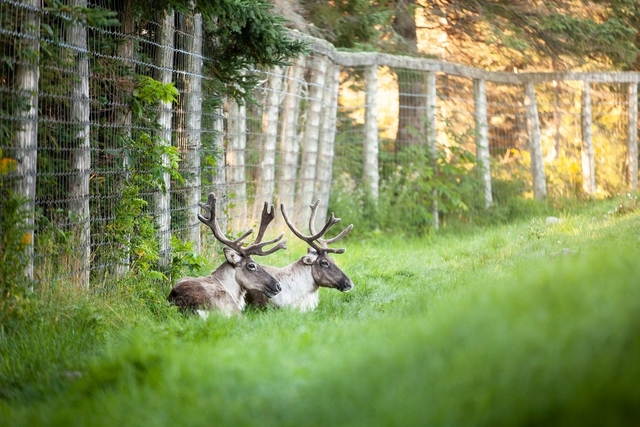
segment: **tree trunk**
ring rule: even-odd
[[[157,13],[156,50],[154,62],[156,66],[154,78],[166,85],[172,82],[173,75],[174,47],[174,26],[175,14],[172,12]],[[171,253],[171,241],[170,176],[165,170],[162,177],[162,189],[156,190],[153,198],[155,215],[159,241],[159,267],[164,268],[170,266],[172,260]],[[172,138],[172,103],[160,101],[157,119],[159,138],[158,143],[163,146],[170,147]],[[169,168],[169,157],[163,153],[161,161],[163,167]]]
[[[399,93],[399,105],[398,128],[396,136],[396,153],[406,147],[420,144],[424,139],[424,115],[426,107],[424,73],[419,71],[404,69],[395,69]],[[417,31],[415,19],[415,0],[397,0],[395,10],[396,14],[392,25],[394,30],[402,39],[403,43],[400,47],[400,52],[408,55],[417,56],[418,52],[417,41]]]
[[[16,191],[25,199],[26,207],[26,217],[25,222],[29,233],[26,239],[26,250],[28,257],[28,262],[25,268],[25,273],[30,280],[34,279],[33,250],[35,226],[34,221],[34,213],[36,201],[36,185],[38,137],[38,94],[39,66],[38,59],[40,46],[39,42],[40,24],[40,0],[28,0],[23,2],[30,7],[23,10],[24,16],[21,27],[21,33],[25,35],[18,44],[19,48],[19,55],[23,56],[16,66],[15,73],[15,88],[20,97],[19,104],[26,106],[19,112],[20,128],[15,136],[16,144],[17,175],[19,178]]]
[[[328,62],[327,57],[314,56],[310,64],[311,74],[309,84],[310,88],[308,97],[307,116],[303,140],[301,165],[299,173],[298,186],[295,208],[295,222],[297,226],[301,226],[308,214],[309,206],[314,202],[313,198],[315,193],[316,175],[316,171],[318,156],[318,142],[320,131],[320,127],[323,93]]]
[[[75,214],[78,228],[77,257],[78,263],[76,280],[79,285],[87,287],[89,283],[90,273],[90,255],[91,251],[90,238],[90,229],[89,182],[91,167],[90,142],[89,60],[87,50],[87,32],[86,27],[77,21],[69,24],[66,30],[66,40],[69,45],[74,47],[73,53],[74,57],[75,77],[71,82],[72,99],[70,103],[70,120],[73,124],[75,131],[75,146],[71,152],[70,167],[72,171],[69,181],[69,193],[70,197],[69,210]],[[71,0],[70,6],[87,7],[87,0]]]
[[[425,119],[424,114],[427,107],[424,95],[425,91],[424,73],[420,71],[408,70],[396,70],[396,74],[398,82],[399,100],[398,128],[396,136],[396,153],[405,148],[418,145],[424,141],[425,133]]]

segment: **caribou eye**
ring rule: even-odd
[[[329,262],[326,260],[322,260],[320,263],[321,266],[325,268],[328,268],[329,266]]]
[[[256,271],[257,269],[257,265],[254,263],[248,263],[247,265],[247,269],[252,271]]]

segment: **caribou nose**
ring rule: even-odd
[[[282,289],[279,283],[277,282],[273,282],[262,292],[269,298],[271,298],[275,296],[280,293]]]
[[[354,285],[352,281],[351,280],[347,280],[343,285],[341,289],[342,292],[347,292],[353,289]]]

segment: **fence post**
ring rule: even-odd
[[[239,103],[231,98],[228,102],[227,121],[227,136],[228,144],[226,154],[228,191],[229,197],[229,218],[232,229],[238,229],[246,226],[247,222],[246,174],[245,169],[245,159],[247,131],[246,118],[246,106],[238,104]]]
[[[638,190],[638,108],[638,82],[633,82],[628,84],[628,115],[627,138],[627,153],[628,175],[628,179],[630,190],[634,192]]]
[[[316,218],[316,228],[319,229],[325,222],[328,209],[332,178],[335,137],[336,133],[337,109],[337,104],[339,88],[339,77],[340,69],[339,65],[329,63],[328,67],[324,93],[323,98],[323,111],[321,121],[321,129],[319,138],[318,157],[316,176],[317,187],[316,192],[317,197],[320,201]]]
[[[476,153],[484,187],[485,208],[489,208],[493,204],[491,179],[489,146],[488,133],[487,107],[486,88],[486,82],[482,79],[474,79],[474,99],[475,113],[476,135]]]
[[[158,27],[156,34],[157,45],[155,59],[155,79],[166,85],[172,82],[174,53],[174,20],[176,14],[172,11],[157,14]],[[159,265],[162,269],[171,265],[171,236],[170,181],[169,173],[165,171],[162,176],[162,187],[154,193],[154,209],[159,239]],[[157,120],[159,137],[158,145],[170,147],[172,136],[172,103],[160,101]],[[169,167],[168,154],[162,154],[161,162],[164,167]]]
[[[90,271],[90,218],[89,195],[89,181],[91,169],[90,140],[89,64],[87,45],[87,31],[85,26],[77,20],[68,24],[65,36],[68,44],[73,47],[74,67],[75,78],[71,80],[72,99],[70,103],[70,120],[74,128],[74,147],[71,153],[71,162],[70,167],[72,171],[69,181],[69,188],[70,200],[68,209],[75,214],[78,228],[77,236],[78,272],[76,280],[80,286],[89,287]],[[87,7],[87,0],[72,0],[70,6]]]
[[[435,72],[429,71],[426,76],[426,127],[427,144],[432,163],[435,173],[437,173],[437,137],[436,114],[436,108],[437,96],[436,85],[437,81]],[[439,217],[437,193],[437,189],[434,187],[432,194],[433,203],[432,208],[432,214],[435,230],[439,230]]]
[[[275,169],[278,126],[279,106],[279,102],[282,89],[283,77],[283,68],[276,66],[271,71],[267,78],[265,103],[262,114],[262,144],[260,156],[260,168],[258,178],[254,208],[253,220],[258,221],[260,217],[264,200],[272,204],[274,195],[275,183]]]
[[[17,192],[25,199],[26,207],[26,224],[28,232],[26,250],[28,257],[25,273],[31,281],[34,277],[34,238],[35,226],[34,215],[36,199],[36,184],[38,137],[38,101],[39,59],[40,7],[40,0],[29,0],[24,2],[23,19],[21,28],[25,33],[18,43],[20,50],[19,54],[25,56],[17,63],[15,71],[15,87],[20,99],[15,104],[23,106],[18,115],[19,117],[20,128],[16,133],[16,153],[17,167],[16,171],[19,178],[17,185]]]
[[[115,105],[117,105],[114,120],[114,124],[122,130],[122,140],[126,141],[122,149],[122,172],[117,175],[121,181],[118,185],[118,196],[122,197],[122,190],[130,179],[131,155],[130,141],[132,137],[132,115],[128,100],[132,93],[126,84],[124,87],[117,89],[115,93]],[[135,51],[134,35],[136,27],[135,16],[133,10],[133,0],[123,0],[117,17],[121,23],[120,27],[122,42],[118,48],[118,55],[122,61],[123,66],[120,74],[116,78],[133,80],[130,74],[133,74]],[[116,266],[116,276],[121,277],[129,270],[130,260],[130,235],[126,234],[125,243],[119,243],[118,248],[122,253],[122,257]]]
[[[546,189],[546,180],[542,152],[540,126],[535,92],[534,83],[530,81],[525,84],[525,104],[527,108],[527,125],[529,138],[531,162],[531,167],[533,183],[534,198],[541,200],[546,199],[547,192]]]
[[[295,223],[300,226],[299,218],[305,218],[308,214],[309,205],[313,202],[313,197],[315,192],[316,176],[316,168],[318,157],[318,144],[322,107],[322,101],[328,60],[325,56],[315,55],[310,63],[311,73],[307,110],[307,115],[303,140],[301,165],[299,173],[298,184],[295,206]]]
[[[219,225],[222,230],[227,230],[228,216],[226,201],[227,200],[226,187],[226,165],[224,145],[224,114],[222,108],[221,107],[214,109],[213,129],[215,133],[214,140],[214,153],[216,158],[216,162],[211,179],[214,194],[216,194],[218,203],[216,208],[219,213]]]
[[[595,166],[593,142],[592,120],[590,90],[590,83],[588,80],[583,82],[583,86],[581,108],[581,122],[582,144],[582,151],[581,158],[583,182],[583,191],[587,194],[592,194],[596,191],[595,172]]]
[[[202,40],[203,34],[201,13],[185,16],[185,31],[188,35],[186,45],[185,107],[185,122],[187,141],[187,149],[185,157],[185,167],[187,171],[185,178],[185,185],[187,189],[188,225],[188,240],[194,243],[194,251],[199,253],[201,244],[200,231],[200,222],[197,217],[200,211],[199,204],[201,200],[201,169],[200,165],[201,141],[202,69],[203,62],[202,57]]]
[[[304,77],[305,65],[305,57],[301,56],[293,62],[287,73],[287,88],[283,106],[279,145],[281,154],[280,161],[280,166],[278,174],[278,192],[279,202],[290,208],[294,206],[295,196],[295,184],[299,153],[299,140],[298,125],[301,93],[303,88],[302,81]],[[281,215],[276,215],[277,223],[281,225]]]
[[[379,148],[378,133],[377,112],[378,68],[377,63],[366,67],[365,72],[365,104],[363,160],[363,177],[365,192],[365,200],[370,200],[377,207],[379,195]]]

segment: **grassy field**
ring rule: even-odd
[[[161,289],[143,283],[89,292],[51,285],[9,317],[0,331],[0,426],[62,425],[67,426],[267,426],[546,425],[640,426],[640,216],[638,210],[618,209],[614,200],[571,212],[557,212],[562,222],[548,226],[542,217],[484,229],[455,229],[419,239],[376,235],[346,241],[347,252],[334,258],[356,285],[349,294],[323,289],[318,310],[304,314],[286,310],[249,311],[241,318],[210,317],[207,321],[182,316],[162,301],[171,284]],[[288,252],[268,258],[271,264],[282,265],[304,254],[304,246],[291,244]]]

